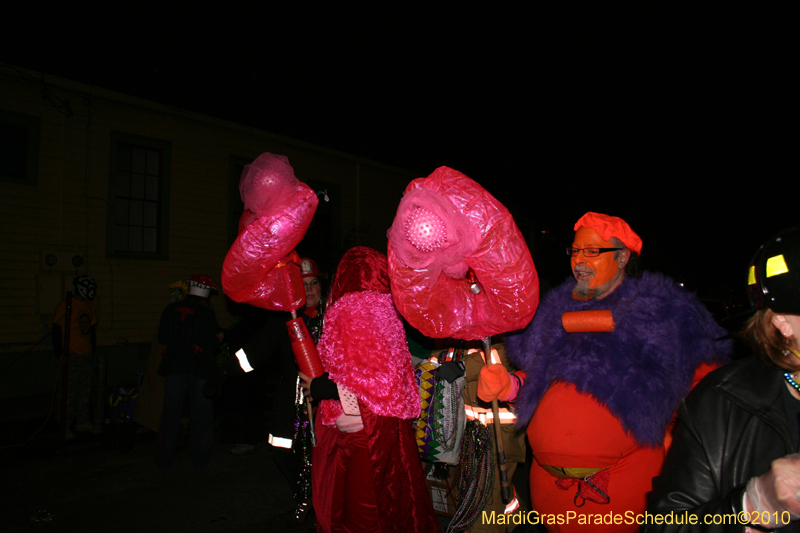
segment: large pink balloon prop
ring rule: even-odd
[[[509,211],[476,182],[456,170],[441,166],[427,178],[418,178],[410,183],[400,204],[393,224],[389,231],[388,258],[393,297],[398,311],[424,335],[435,338],[481,339],[504,332],[521,329],[531,321],[538,305],[539,289],[538,276],[527,246]]]
[[[305,297],[298,257],[294,249],[306,233],[318,204],[318,198],[312,189],[297,179],[285,156],[264,153],[244,170],[240,183],[240,190],[245,209],[239,224],[239,235],[227,254],[223,266],[222,277],[223,291],[233,300],[272,310],[295,311],[304,305]]]

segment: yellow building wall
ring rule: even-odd
[[[169,300],[168,284],[196,273],[207,273],[219,282],[221,267],[228,248],[228,201],[231,157],[253,159],[265,151],[286,155],[300,180],[338,187],[335,227],[336,251],[360,244],[386,251],[386,234],[405,186],[418,174],[233,123],[66,80],[18,69],[0,67],[0,109],[40,118],[38,173],[36,185],[0,181],[0,355],[25,351],[42,337],[55,305],[71,287],[71,280],[77,273],[89,273],[97,280],[98,346],[147,343],[153,339],[161,312]],[[124,259],[106,256],[110,152],[112,131],[171,142],[168,260]],[[212,298],[221,326],[231,322],[222,297]],[[56,267],[46,267],[43,257],[50,252],[58,256]],[[83,256],[84,264],[77,269],[70,264],[73,255]],[[62,112],[66,100],[72,115]],[[39,348],[49,347],[49,338]]]

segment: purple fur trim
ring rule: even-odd
[[[519,425],[527,424],[542,396],[555,380],[574,384],[578,391],[590,394],[608,408],[640,445],[660,445],[663,441],[664,433],[680,401],[690,390],[696,368],[702,363],[726,363],[733,345],[730,340],[716,340],[726,334],[694,296],[661,274],[644,273],[641,279],[627,279],[606,299],[580,302],[570,298],[575,281],[570,280],[552,290],[542,301],[532,323],[526,329],[505,336],[509,358],[529,376],[515,404]],[[616,325],[614,333],[565,333],[560,318],[565,311],[611,309]]]

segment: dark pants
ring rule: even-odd
[[[93,355],[70,352],[68,363],[68,370],[66,404],[66,420],[61,420],[61,402],[65,400],[62,397],[62,372],[59,371],[56,391],[57,397],[57,407],[55,412],[60,425],[68,428],[75,418],[77,424],[86,424],[90,423],[89,411],[91,398],[93,367]]]
[[[268,403],[267,392],[270,388],[268,381],[272,369],[266,366],[262,366],[249,373],[233,376],[225,382],[221,396],[218,401],[218,405],[222,410],[221,442],[256,445],[264,438],[266,423],[264,417],[264,413]],[[293,413],[292,406],[287,405],[283,407]]]
[[[188,398],[190,423],[189,429],[192,461],[195,468],[203,469],[207,466],[210,460],[213,442],[213,402],[202,394],[202,387],[206,380],[186,375],[167,375],[165,379],[163,411],[159,433],[159,445],[157,459],[159,468],[165,469],[170,467],[173,461],[180,433],[182,412],[184,400]]]

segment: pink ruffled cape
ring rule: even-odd
[[[416,418],[420,412],[420,398],[401,320],[393,305],[391,295],[370,291],[348,293],[340,297],[326,312],[324,331],[318,346],[320,357],[332,380],[350,390],[375,414],[406,419]],[[333,428],[335,419],[343,412],[339,401],[323,400],[320,407],[320,414],[325,425]]]

